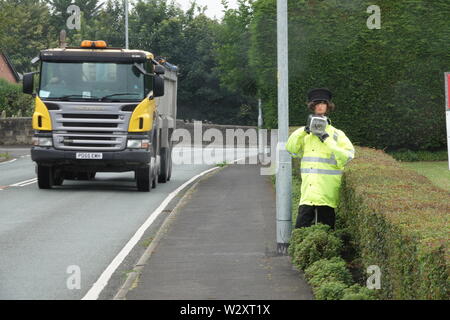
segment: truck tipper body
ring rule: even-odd
[[[176,125],[177,103],[177,68],[163,60],[156,60],[152,53],[141,50],[127,50],[119,48],[108,48],[104,41],[84,41],[80,47],[42,50],[39,57],[40,69],[39,83],[34,91],[34,73],[24,74],[23,91],[33,95],[35,99],[35,109],[32,119],[34,133],[31,157],[35,161],[39,188],[48,189],[57,186],[70,179],[93,180],[97,172],[119,172],[134,171],[137,189],[148,192],[160,182],[167,182],[171,178],[172,164],[170,139]]]

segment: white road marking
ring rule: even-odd
[[[17,159],[16,158],[9,161],[3,162],[0,163],[0,165],[3,165],[15,162]]]
[[[30,182],[26,183],[25,183],[21,185],[20,186],[20,187],[24,187],[32,184],[37,183],[37,179],[34,180]]]
[[[171,193],[149,217],[133,236],[101,275],[82,299],[83,300],[97,300],[100,294],[106,286],[111,277],[115,271],[134,247],[140,240],[145,232],[152,224],[158,216],[162,213],[165,208],[177,195],[181,191],[198,178],[207,174],[208,173],[218,169],[220,167],[213,167],[195,176]]]
[[[13,184],[8,187],[22,187],[37,182],[37,178],[34,178],[27,180]]]

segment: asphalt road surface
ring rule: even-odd
[[[8,150],[15,160],[0,164],[0,299],[82,299],[106,269],[143,224],[168,195],[193,177],[215,165],[198,162],[194,164],[174,164],[171,182],[159,185],[149,193],[137,192],[133,178],[133,173],[98,173],[95,181],[65,181],[63,186],[48,190],[39,190],[35,178],[34,164],[30,158],[28,149]],[[238,160],[244,154],[237,152],[231,156]],[[116,288],[109,288],[112,296]],[[192,152],[190,148],[185,148],[185,152]],[[122,284],[116,281],[117,286]]]

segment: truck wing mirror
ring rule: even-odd
[[[159,76],[155,76],[153,80],[153,97],[159,97],[164,96],[165,91],[164,89],[165,85],[164,83],[164,79]]]
[[[27,73],[23,75],[23,93],[28,94],[33,94],[34,92],[34,72],[30,73]]]

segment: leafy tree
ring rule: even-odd
[[[217,39],[215,45],[215,49],[217,57],[219,76],[223,84],[232,91],[237,92],[251,96],[257,96],[256,80],[249,64],[250,36],[251,38],[250,25],[253,17],[252,4],[252,0],[238,0],[239,5],[238,9],[229,9],[227,0],[223,0],[222,2],[226,10],[224,16],[221,26],[218,29]]]
[[[57,38],[50,24],[50,16],[48,8],[42,1],[26,0],[4,0],[0,2],[0,49],[10,57],[17,71],[21,73],[30,71],[31,67],[31,59],[37,55],[40,50],[55,44]]]

